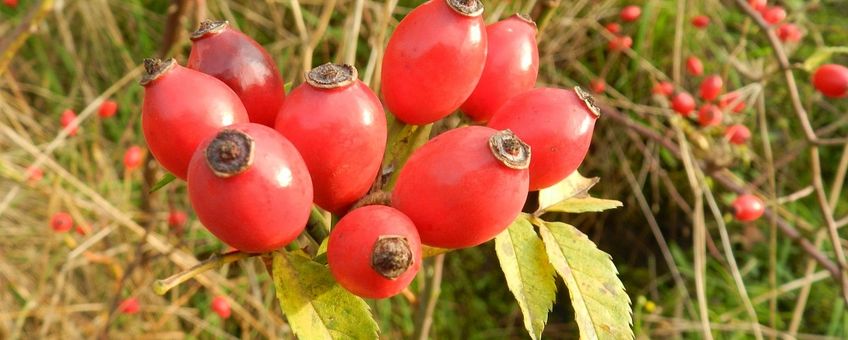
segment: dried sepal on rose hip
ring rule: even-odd
[[[187,65],[188,67],[210,75],[224,82],[238,95],[245,107],[251,122],[273,127],[276,116],[285,99],[284,83],[274,60],[262,46],[250,37],[235,29],[226,21],[216,21],[206,20],[191,36],[192,46]]]
[[[142,129],[150,152],[164,168],[179,178],[186,179],[189,162],[201,141],[216,133],[221,128],[232,124],[248,122],[248,115],[238,96],[224,83],[209,75],[178,65],[175,59],[146,59],[144,63],[146,72],[140,84],[146,89],[142,106]]]
[[[480,0],[436,0],[426,2],[413,10],[401,21],[390,38],[386,48],[381,71],[382,96],[389,111],[404,123],[421,125],[434,122],[448,115],[460,107],[474,90],[483,72],[487,54],[487,34],[482,15],[483,5]]]
[[[413,222],[399,210],[381,205],[371,205],[355,209],[343,217],[330,233],[327,252],[328,264],[333,275],[342,287],[361,297],[379,299],[396,295],[409,285],[418,272],[422,258],[420,238]]]
[[[306,82],[293,90],[289,95],[279,113],[275,127],[280,133],[293,143],[303,157],[313,181],[314,191],[314,202],[323,209],[338,214],[342,213],[369,191],[378,173],[386,147],[387,125],[382,105],[371,89],[357,78],[357,69],[349,65],[325,64],[312,69],[306,76]]]
[[[224,128],[201,144],[193,155],[188,171],[188,191],[191,204],[199,220],[213,234],[228,245],[245,252],[256,253],[272,251],[286,245],[296,238],[304,229],[312,206],[312,183],[306,167],[300,155],[293,145],[276,131],[266,126],[253,123],[241,123]]]
[[[539,57],[536,38],[536,24],[529,18],[520,14],[516,14],[508,18],[487,26],[488,50],[484,70],[476,87],[470,96],[461,106],[461,110],[475,121],[480,122],[487,122],[499,107],[512,97],[533,88],[537,80],[539,65],[538,61]]]
[[[578,86],[572,90],[549,88],[539,88],[528,91],[511,99],[498,110],[486,126],[499,130],[509,129],[525,142],[535,151],[529,165],[530,177],[529,190],[533,191],[548,187],[559,182],[579,167],[588,152],[596,119],[600,116],[600,109],[595,105],[592,96]]]
[[[392,196],[392,205],[410,218],[417,228],[423,244],[443,248],[460,248],[476,246],[491,239],[508,226],[521,210],[527,195],[529,180],[528,167],[531,161],[531,148],[510,131],[502,131],[480,126],[470,126],[451,130],[434,138],[415,151],[400,171]]]

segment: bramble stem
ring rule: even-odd
[[[183,272],[175,274],[165,279],[155,281],[153,285],[154,292],[159,295],[163,295],[171,289],[196,276],[210,270],[216,269],[226,264],[232,263],[250,257],[255,256],[260,254],[245,253],[237,250],[221,255],[214,255],[210,258]]]

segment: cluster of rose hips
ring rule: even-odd
[[[549,187],[571,174],[586,156],[599,110],[583,89],[534,88],[539,68],[535,23],[519,14],[487,26],[482,19],[483,5],[479,0],[436,0],[419,5],[401,21],[389,40],[381,66],[382,101],[358,76],[355,66],[324,63],[305,74],[305,82],[286,95],[278,67],[262,46],[224,21],[206,21],[191,35],[192,48],[185,68],[173,60],[145,59],[146,74],[140,83],[145,87],[142,115],[143,132],[151,153],[165,169],[187,182],[190,202],[199,220],[214,235],[237,250],[253,253],[268,252],[286,246],[304,231],[313,204],[342,217],[329,233],[327,262],[338,283],[355,294],[370,298],[384,298],[397,294],[409,284],[419,270],[423,245],[452,249],[476,246],[495,237],[519,215],[529,192]],[[474,124],[446,131],[414,150],[405,164],[384,164],[387,171],[400,171],[391,193],[382,193],[374,182],[380,175],[387,142],[387,121],[384,105],[398,121],[412,125],[432,124],[460,109]],[[367,196],[391,197],[377,205],[361,204]]]

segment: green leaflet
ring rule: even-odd
[[[159,190],[176,179],[176,176],[170,173],[166,173],[150,190],[149,193],[151,193],[155,192]]]
[[[551,263],[563,279],[568,289],[581,339],[633,339],[631,301],[617,275],[618,273],[609,255],[600,250],[596,246],[587,236],[571,225],[557,222],[546,222],[535,218],[534,223],[538,225]]]
[[[593,186],[598,183],[600,179],[596,177],[592,178],[585,178],[575,170],[572,174],[560,182],[548,188],[540,190],[539,195],[539,211],[546,210],[546,208],[573,197],[588,197],[588,190]]]
[[[623,205],[620,201],[596,198],[592,197],[586,197],[584,198],[571,198],[547,207],[543,211],[548,212],[583,213],[586,212],[599,212],[620,207]]]
[[[549,312],[556,298],[556,288],[554,268],[548,262],[544,245],[535,232],[525,215],[521,215],[504,231],[495,238],[495,245],[498,258],[509,288],[518,302],[524,317],[524,325],[532,339],[539,339],[546,324]]]
[[[378,330],[376,323],[373,319],[368,306],[364,300],[349,293],[337,284],[326,266],[314,262],[303,256],[286,252],[274,252],[273,257],[273,277],[277,297],[292,329],[297,337],[304,340],[319,339],[376,339]]]

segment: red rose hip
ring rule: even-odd
[[[500,131],[480,126],[469,126],[448,131],[434,138],[415,151],[401,170],[392,194],[392,205],[410,218],[418,229],[423,244],[443,248],[461,248],[475,246],[491,239],[507,227],[520,212],[526,199],[529,182],[530,147],[509,131]]]
[[[120,313],[129,315],[137,313],[140,309],[140,305],[137,298],[131,297],[122,301],[119,306],[118,309]]]
[[[638,20],[641,15],[641,7],[634,5],[630,5],[623,8],[620,12],[620,17],[622,21],[626,22],[630,22]]]
[[[214,134],[221,128],[236,123],[243,123],[249,121],[244,107],[236,94],[225,84],[212,76],[178,65],[174,59],[163,60],[153,59],[145,59],[146,74],[140,83],[146,88],[142,108],[142,128],[150,152],[164,168],[179,178],[186,179],[188,165],[194,152],[201,141]]]
[[[704,70],[703,69],[703,65],[700,59],[694,56],[689,56],[686,61],[686,66],[687,72],[691,75],[695,76],[699,76],[703,74]]]
[[[223,319],[228,319],[231,315],[231,308],[228,300],[221,296],[216,296],[211,303],[211,309]]]
[[[776,29],[776,33],[778,37],[781,41],[791,43],[798,42],[802,39],[803,35],[802,31],[795,25],[790,23],[786,23],[781,25]]]
[[[747,105],[739,92],[731,92],[722,96],[719,100],[719,106],[722,110],[733,105],[732,112],[736,113],[740,113],[744,111]]]
[[[383,61],[381,75],[382,93],[386,106],[400,120],[409,124],[428,124],[445,117],[460,107],[474,90],[483,72],[487,53],[487,39],[485,25],[482,16],[483,6],[480,0],[432,0],[424,3],[413,10],[400,22],[389,40]]]
[[[698,121],[701,126],[704,127],[716,126],[721,124],[723,116],[722,111],[714,105],[707,103],[702,106],[698,113]]]
[[[700,86],[700,97],[707,101],[715,100],[721,92],[723,87],[723,81],[721,77],[717,75],[710,75],[703,80]]]
[[[749,194],[739,195],[733,202],[732,205],[733,212],[736,219],[743,222],[750,222],[756,220],[763,215],[765,208],[765,204],[759,197]]]
[[[126,171],[132,171],[139,168],[142,164],[144,157],[144,152],[142,148],[138,146],[133,145],[128,148],[125,152],[123,157],[123,161],[124,167]]]
[[[51,228],[56,232],[60,232],[60,233],[69,231],[73,226],[73,220],[70,214],[63,212],[57,212],[51,217],[50,224]]]
[[[277,118],[276,129],[292,142],[302,155],[312,177],[315,204],[334,213],[341,213],[367,193],[374,181],[380,168],[385,149],[387,132],[385,113],[377,97],[365,84],[358,80],[356,68],[349,65],[326,64],[315,68],[307,74],[306,82],[290,93]]]
[[[848,69],[844,66],[836,64],[826,64],[819,67],[814,73],[812,79],[812,83],[817,90],[827,97],[834,98],[842,98],[848,96]]]
[[[702,29],[707,27],[710,23],[710,19],[708,16],[704,15],[698,15],[694,17],[693,17],[691,21],[691,22],[694,27]]]
[[[742,145],[746,143],[751,137],[751,132],[745,125],[737,124],[728,127],[725,131],[725,138],[732,144],[738,145]]]
[[[667,81],[663,81],[656,84],[655,84],[652,90],[653,95],[654,94],[658,94],[667,97],[671,96],[674,92],[674,87],[673,83]]]
[[[397,209],[379,205],[373,205],[355,209],[343,217],[333,229],[329,238],[327,252],[328,264],[332,274],[338,283],[353,294],[366,298],[381,299],[396,295],[409,285],[419,270],[422,258],[421,241],[415,226],[409,218]]]
[[[774,6],[766,9],[762,11],[763,18],[767,23],[772,24],[777,24],[786,18],[787,15],[786,10],[779,6]]]
[[[515,14],[509,18],[487,26],[488,52],[483,73],[476,87],[470,96],[461,107],[461,110],[475,121],[484,122],[491,118],[497,109],[512,97],[534,87],[538,74],[538,52],[536,38],[536,26],[533,21],[519,14]]]
[[[618,34],[621,30],[621,25],[617,23],[609,23],[604,26],[607,31],[612,34]]]
[[[192,46],[187,66],[191,68],[213,76],[227,84],[239,97],[244,105],[251,122],[273,127],[276,116],[285,99],[284,84],[275,61],[262,46],[245,34],[232,28],[227,21],[210,21],[206,20],[191,36]]]
[[[101,103],[101,105],[98,110],[98,115],[102,118],[108,118],[112,117],[116,114],[117,110],[117,103],[113,100],[106,100]]]
[[[693,97],[689,94],[685,92],[680,92],[672,98],[671,105],[672,109],[682,116],[685,117],[689,117],[691,113],[695,108],[695,101]]]
[[[601,113],[594,104],[592,97],[578,86],[573,90],[546,88],[540,88],[529,91],[513,98],[502,107],[489,122],[488,126],[498,130],[509,129],[530,146],[534,153],[529,165],[530,179],[529,189],[533,191],[548,187],[557,183],[576,170],[586,156],[592,137],[595,122]]]
[[[312,204],[312,183],[305,164],[294,146],[276,131],[263,125],[252,123],[234,124],[223,129],[200,145],[192,158],[188,171],[188,191],[190,201],[198,218],[207,229],[226,244],[245,252],[256,253],[272,251],[286,245],[296,238],[305,227]]]
[[[79,127],[78,125],[71,127],[71,124],[77,117],[76,113],[71,109],[66,109],[61,113],[60,120],[60,124],[64,129],[68,130],[68,136],[76,136]]]

